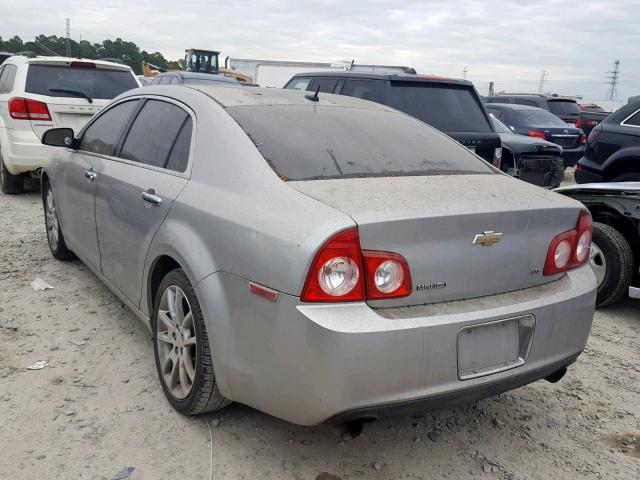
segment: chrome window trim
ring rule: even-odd
[[[638,125],[626,124],[627,120],[634,116],[640,112],[640,109],[638,109],[630,115],[625,118],[620,124],[621,125],[628,126],[626,127],[640,128],[640,125]]]

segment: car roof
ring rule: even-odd
[[[5,63],[12,63],[17,65],[34,64],[69,65],[74,62],[86,62],[95,64],[98,67],[120,70],[132,71],[128,65],[102,60],[91,59],[54,56],[41,56],[29,57],[21,55],[15,55],[5,60]]]
[[[540,99],[550,101],[565,101],[577,103],[576,99],[555,96],[551,95],[535,94],[497,94],[492,97],[518,98],[527,99]]]
[[[307,106],[311,107],[326,106],[347,107],[386,111],[394,111],[390,107],[352,97],[325,93],[318,93],[318,101],[310,100],[304,97],[314,95],[310,92],[297,90],[269,88],[239,88],[223,86],[203,85],[189,85],[185,87],[200,91],[214,100],[224,108],[242,106]]]
[[[541,110],[546,111],[546,110],[533,106],[517,104],[505,103],[486,103],[484,107],[495,107],[495,106],[507,109],[514,110]]]
[[[166,72],[169,73],[173,73],[177,74],[183,78],[188,79],[200,79],[221,82],[231,83],[235,84],[240,82],[232,78],[217,74],[211,74],[194,72],[180,71],[175,72]]]
[[[435,83],[454,84],[468,86],[473,86],[472,83],[466,80],[443,77],[431,75],[391,73],[373,73],[344,71],[320,71],[316,72],[307,72],[295,74],[292,78],[307,77],[339,77],[343,78],[347,77],[369,79],[387,79],[391,81],[403,81],[426,82]]]

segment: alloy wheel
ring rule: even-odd
[[[48,239],[52,250],[54,250],[58,247],[59,235],[59,224],[57,212],[52,190],[49,186],[45,201],[45,220]]]
[[[590,250],[590,265],[592,269],[595,274],[597,281],[598,289],[604,281],[606,275],[607,263],[604,255],[601,249],[596,245],[598,244],[592,242]]]
[[[162,292],[156,323],[156,337],[159,365],[167,388],[173,397],[179,400],[186,398],[192,390],[196,374],[195,368],[197,355],[196,331],[194,326],[192,309],[186,296],[182,289],[176,285],[170,285]]]

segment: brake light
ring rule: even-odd
[[[549,247],[543,273],[546,276],[557,274],[585,264],[588,260],[592,234],[592,221],[590,213],[585,210],[581,210],[577,222],[576,227],[555,237],[552,241]]]
[[[585,133],[582,133],[580,136],[580,143],[581,145],[585,145],[587,142],[587,137]]]
[[[361,250],[357,228],[352,228],[336,235],[327,241],[319,250],[314,258],[308,273],[301,295],[301,300],[305,302],[346,302],[403,297],[411,294],[411,282],[408,264],[402,256],[389,252]]]
[[[581,128],[582,126],[582,120],[580,117],[576,120],[575,125],[577,128]]]
[[[46,103],[31,99],[16,97],[9,100],[9,111],[11,118],[18,120],[28,120],[51,121],[51,117]]]
[[[86,68],[96,68],[96,64],[92,62],[78,61],[72,61],[70,65],[71,67]]]
[[[542,139],[545,139],[545,136],[543,132],[541,132],[534,130],[529,130],[528,132],[528,136],[534,137]]]
[[[404,297],[411,293],[411,282],[409,268],[406,260],[401,256],[392,252],[369,251],[363,251],[365,266],[367,299],[380,299]]]
[[[499,169],[500,169],[501,165],[502,151],[502,147],[498,147],[494,149],[493,163],[492,161],[493,166]]]

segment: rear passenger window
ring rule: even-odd
[[[179,172],[184,172],[187,166],[189,157],[192,132],[192,121],[190,116],[188,116],[180,131],[175,141],[170,153],[166,168],[172,170]]]
[[[138,105],[139,100],[134,100],[121,103],[111,108],[98,117],[95,121],[88,126],[81,138],[79,149],[88,152],[96,153],[110,156],[114,154],[115,149],[123,129],[132,114]]]
[[[369,80],[351,80],[347,79],[341,93],[345,95],[363,99],[373,101],[377,101],[377,97],[376,90],[377,82]]]
[[[639,126],[640,128],[640,111],[638,111],[630,117],[625,121],[624,122],[625,125],[635,126]]]
[[[307,86],[308,88],[310,81],[311,83],[311,78],[295,78],[289,82],[285,88],[289,89],[302,90],[307,90]]]
[[[183,109],[171,103],[155,100],[148,100],[139,113],[129,131],[122,147],[119,157],[148,165],[165,168],[177,138],[189,116]],[[174,160],[174,164],[179,164],[180,160]]]

